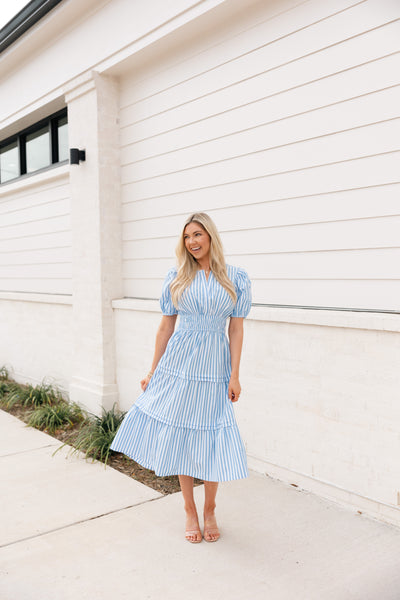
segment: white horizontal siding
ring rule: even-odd
[[[245,198],[242,203],[214,208],[208,205],[208,211],[224,230],[224,223],[229,223],[230,230],[251,229],[256,224],[271,227],[332,221],[337,221],[393,215],[399,214],[399,184],[386,184],[388,185],[363,188],[349,189],[344,191],[287,198]],[[123,235],[126,240],[150,239],[171,236],[175,237],[187,212],[187,204],[179,205],[176,213],[171,211],[170,216],[154,216],[146,214],[135,218],[135,203],[130,203],[123,206]],[[376,202],[376,187],[379,187],[379,203]]]
[[[201,119],[209,118],[216,114],[272,98],[276,94],[285,94],[297,87],[306,87],[305,92],[310,94],[323,83],[330,84],[332,78],[345,79],[349,69],[362,70],[362,74],[370,68],[373,72],[377,62],[386,61],[390,64],[391,54],[398,52],[399,21],[396,21],[348,41],[333,46],[329,51],[322,49],[317,53],[280,66],[268,69],[249,78],[238,79],[229,86],[216,87],[218,80],[210,81],[208,92],[201,95],[196,87],[197,79],[190,78],[190,84],[193,89],[192,96],[185,101],[180,97],[181,86],[177,82],[168,92],[170,96],[174,94],[175,100],[164,99],[166,92],[162,91],[151,98],[152,102],[158,101],[158,109],[141,111],[138,102],[121,108],[122,124],[122,143],[124,144],[182,126]],[[394,72],[387,75],[392,83],[399,83]],[[142,101],[147,109],[150,98]],[[345,90],[335,92],[343,97]],[[286,38],[285,43],[290,47],[290,38]],[[309,104],[314,101],[309,97]],[[151,119],[151,123],[144,122]]]
[[[399,280],[400,262],[400,249],[394,248],[371,249],[323,251],[311,252],[305,257],[303,252],[270,253],[239,255],[232,254],[231,256],[237,258],[245,268],[252,269],[253,279],[265,279],[268,272],[268,279],[297,279],[301,278],[312,279],[366,279],[370,278]],[[162,280],[171,261],[169,258],[161,258],[156,261],[145,259],[134,259],[125,262],[125,279],[157,279]]]
[[[229,182],[222,185],[211,187],[204,186],[199,189],[187,190],[183,193],[168,194],[135,202],[129,200],[129,195],[125,195],[123,207],[124,222],[135,218],[142,219],[155,217],[162,218],[166,215],[177,214],[185,215],[201,208],[209,211],[222,207],[246,206],[258,202],[275,202],[279,200],[292,201],[292,209],[295,202],[300,208],[307,198],[332,195],[346,200],[345,196],[348,192],[363,194],[369,189],[374,193],[374,200],[376,204],[376,193],[372,188],[379,188],[379,194],[389,184],[396,186],[399,179],[398,168],[400,157],[400,151],[388,154],[347,161],[330,165],[325,165],[312,168],[312,177],[307,169],[290,172],[275,173],[255,179]],[[301,199],[301,204],[296,202]]]
[[[61,294],[71,294],[72,262],[69,184],[67,177],[58,181],[31,187],[18,192],[2,193],[0,200],[0,291],[10,291]]]
[[[181,104],[202,96],[255,77],[275,69],[279,81],[283,83],[290,78],[281,79],[278,75],[283,66],[295,65],[298,70],[301,59],[312,56],[325,74],[340,66],[337,57],[323,65],[324,51],[331,47],[339,52],[338,56],[352,66],[360,50],[367,47],[368,34],[378,30],[382,27],[390,27],[399,16],[397,2],[393,0],[366,0],[362,1],[338,0],[322,3],[318,0],[309,0],[305,2],[284,1],[276,0],[265,7],[265,2],[259,2],[259,12],[247,13],[248,21],[266,16],[264,21],[247,29],[244,21],[242,27],[245,31],[240,35],[233,35],[235,25],[240,27],[241,20],[232,25],[228,22],[232,35],[223,41],[223,34],[228,35],[222,24],[214,37],[217,44],[212,45],[212,34],[207,33],[208,40],[204,39],[202,51],[191,57],[190,47],[181,51],[185,61],[176,57],[175,64],[168,57],[163,66],[161,56],[153,76],[146,73],[142,80],[128,82],[121,91],[121,107],[125,109],[135,104],[135,121],[167,109],[176,104],[176,94],[174,88],[178,86],[181,92]],[[386,47],[379,39],[382,52],[370,49],[370,54],[364,54],[360,62],[383,55],[392,47],[393,41]],[[354,39],[356,51],[346,58],[343,45],[360,35],[360,40]],[[157,104],[156,97],[162,94],[166,104]],[[279,14],[279,7],[293,7],[284,14]],[[309,77],[311,69],[303,71]],[[139,105],[143,107],[143,112],[138,111]]]
[[[191,211],[205,210],[214,218],[222,234],[228,262],[246,267],[254,282],[254,302],[263,303],[388,310],[400,310],[397,289],[400,276],[398,265],[400,125],[400,51],[400,4],[391,0],[287,2],[259,3],[240,18],[226,22],[208,32],[177,50],[122,81],[120,106],[123,251],[123,270],[126,296],[158,297],[166,268],[174,262],[174,249],[182,222]]]
[[[210,124],[198,125],[198,132],[191,132],[194,142],[189,146],[180,145],[178,135],[183,136],[181,144],[186,142],[181,129],[166,132],[161,136],[151,137],[141,142],[128,144],[124,152],[124,169],[131,177],[136,172],[143,174],[157,168],[158,163],[163,164],[163,169],[172,164],[192,164],[199,161],[210,160],[215,155],[220,159],[232,155],[232,147],[240,147],[242,154],[247,149],[254,152],[258,149],[265,149],[265,139],[268,139],[268,147],[281,146],[311,138],[333,134],[339,131],[348,130],[390,120],[398,116],[396,109],[400,100],[400,85],[395,85],[323,107],[306,110],[290,116],[285,117],[287,128],[282,131],[281,117],[272,113],[271,108],[266,101],[259,102],[260,106],[251,108],[247,105],[247,111],[231,111],[224,114],[224,118],[214,119],[215,127]],[[390,57],[394,68],[394,57]],[[239,121],[242,129],[237,130]],[[300,106],[296,103],[297,112]],[[375,63],[376,70],[380,70]]]
[[[254,225],[249,236],[249,230],[223,231],[224,245],[228,255],[253,254],[261,254],[271,252],[310,252],[343,249],[350,249],[369,248],[372,242],[374,248],[395,247],[399,242],[400,216],[359,219],[352,221],[336,221],[330,222],[271,227]],[[140,240],[133,240],[126,242],[127,254],[131,253],[135,256],[144,256],[155,259],[162,258],[165,254],[170,255],[167,249],[173,247],[176,243],[176,236]]]
[[[400,117],[387,121],[315,138],[268,148],[268,137],[261,136],[267,148],[261,150],[258,146],[252,151],[245,145],[226,144],[227,149],[232,155],[232,150],[240,153],[227,158],[221,153],[211,151],[208,162],[206,152],[200,153],[199,164],[188,164],[189,159],[184,151],[182,160],[177,159],[169,161],[162,157],[157,160],[157,168],[146,169],[147,163],[137,169],[131,168],[129,172],[122,170],[122,183],[131,185],[139,196],[150,197],[164,193],[182,192],[189,189],[202,187],[205,181],[211,186],[235,180],[244,180],[281,172],[291,171],[368,156],[399,150],[400,128]]]

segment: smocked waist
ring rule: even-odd
[[[190,316],[180,315],[180,317],[177,329],[180,330],[198,330],[213,331],[224,332],[225,330],[226,319],[220,317],[216,317],[207,315],[202,315]]]

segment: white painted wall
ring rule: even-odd
[[[0,366],[6,366],[12,379],[22,383],[40,384],[43,379],[59,387],[67,399],[72,373],[71,369],[73,348],[72,329],[72,303],[71,298],[48,295],[46,300],[43,294],[17,294],[0,292]]]
[[[400,347],[399,333],[362,329],[250,321],[247,325],[247,341],[242,370],[245,393],[238,411],[251,462],[267,460],[266,471],[275,474],[277,466],[355,492],[361,496],[392,505],[398,505],[400,439],[398,425],[399,410],[397,404],[400,377],[396,368]]]
[[[398,264],[400,254],[398,228],[400,101],[398,38],[400,33],[400,6],[397,2],[336,0],[330,2],[281,0],[244,7],[241,15],[228,16],[221,25],[194,32],[192,38],[168,52],[163,47],[138,69],[133,69],[121,79],[120,101],[124,292],[129,297],[157,298],[166,269],[173,261],[177,235],[187,214],[204,209],[214,218],[221,230],[228,262],[246,267],[253,281],[254,301],[259,303],[385,310],[399,310],[400,286]]]
[[[29,292],[48,294],[71,294],[71,267],[72,257],[70,213],[69,166],[64,166],[30,177],[0,186],[0,291]]]
[[[6,365],[14,379],[23,383],[29,382],[35,385],[41,382],[43,378],[49,378],[67,394],[71,375],[71,361],[73,349],[71,331],[72,281],[72,254],[70,208],[69,167],[65,165],[0,186],[0,365]]]

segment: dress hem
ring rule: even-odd
[[[214,482],[232,481],[249,478],[249,474],[247,471],[246,474],[216,479],[206,479],[201,475],[192,471],[188,472],[181,472],[177,473],[175,470],[166,472],[158,470],[155,470],[153,466],[148,463],[144,460],[136,458],[131,455],[121,451],[113,451],[118,452],[127,456],[139,464],[143,467],[154,472],[157,477],[164,477],[182,475],[190,476],[203,481],[216,481]]]
[[[246,453],[236,426],[234,425],[216,430],[207,430],[201,431],[179,427],[172,427],[152,417],[135,406],[131,414],[127,414],[110,445],[110,450],[124,454],[144,467],[155,472],[156,476],[185,475],[195,477],[204,481],[229,481],[248,477],[248,470]],[[204,450],[216,452],[213,462],[214,466],[204,460]],[[174,456],[180,446],[180,458]],[[176,433],[164,434],[174,428]],[[146,440],[153,440],[149,445]]]

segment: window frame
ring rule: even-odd
[[[1,181],[1,169],[0,172],[0,186],[8,184],[19,180],[23,177],[29,177],[42,172],[57,165],[65,164],[69,162],[68,158],[59,162],[59,147],[58,124],[59,120],[66,117],[68,126],[68,112],[66,107],[56,112],[9,137],[0,141],[0,150],[3,148],[16,141],[18,149],[19,169],[19,175],[11,179],[5,181]],[[50,157],[50,163],[44,167],[27,173],[26,147],[26,139],[28,135],[37,131],[46,127],[49,133]]]

